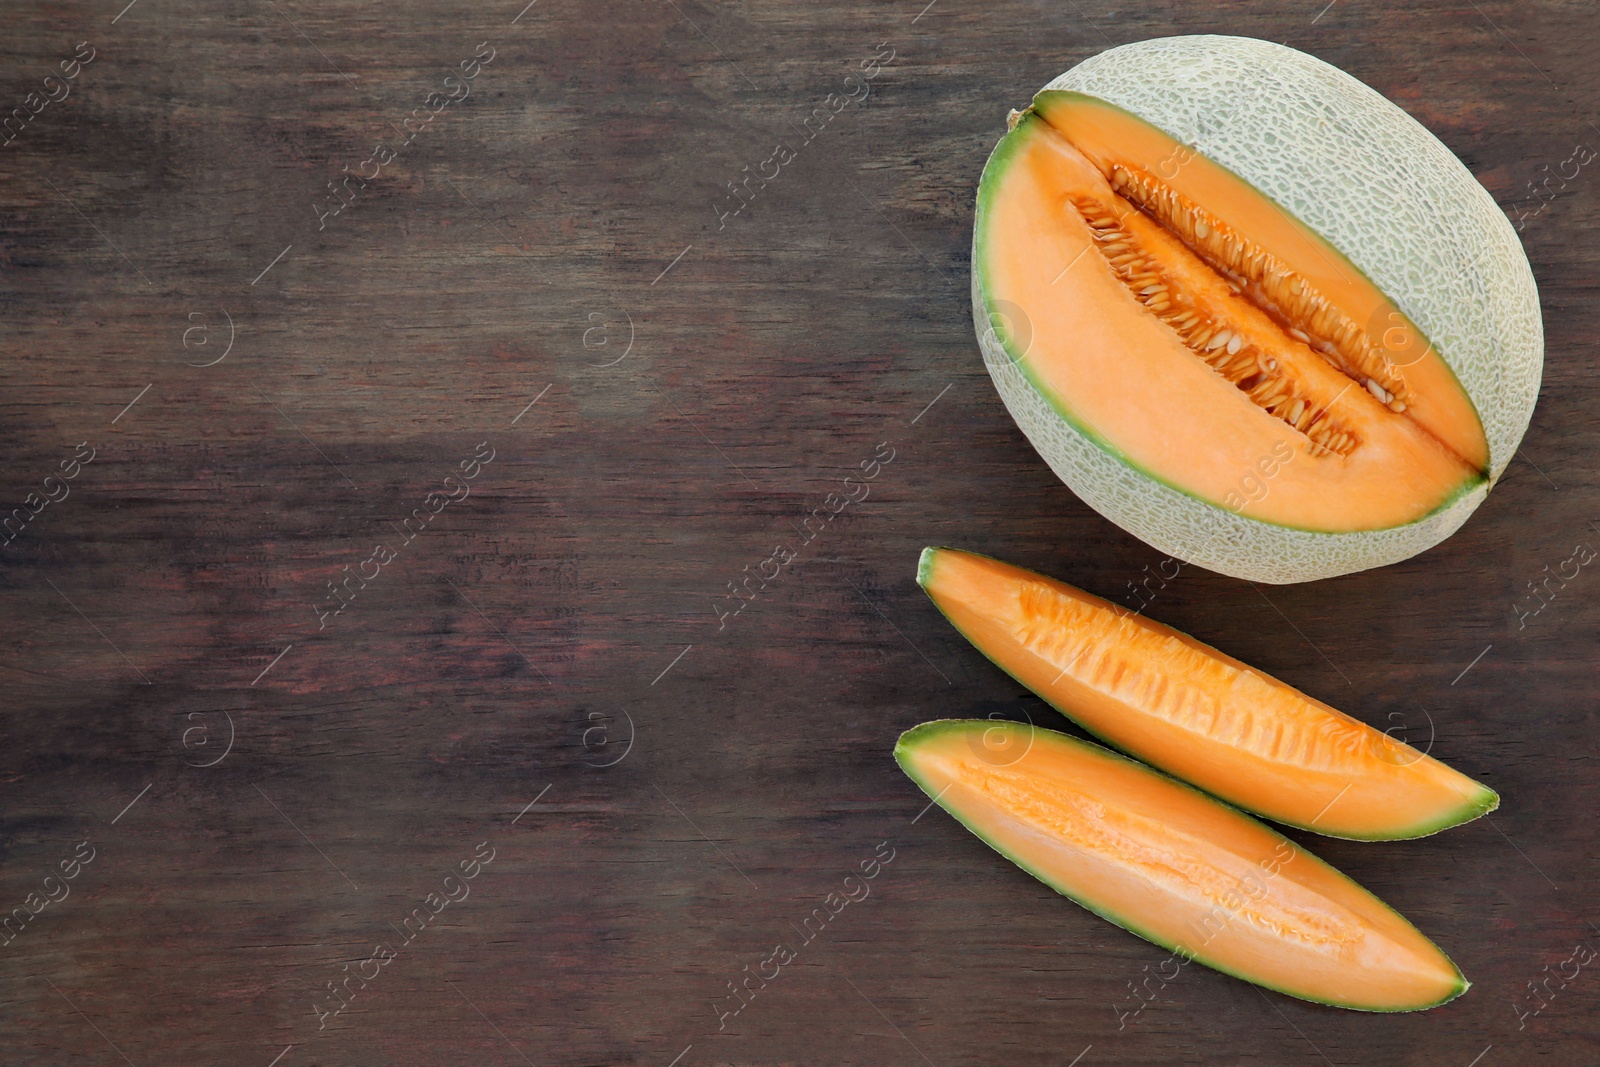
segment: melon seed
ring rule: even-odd
[[[1328,409],[1315,409],[1298,394],[1294,376],[1280,371],[1279,360],[1250,343],[1242,333],[1204,316],[1184,284],[1166,277],[1158,253],[1122,223],[1140,209],[1177,236],[1189,241],[1195,253],[1215,264],[1227,264],[1222,279],[1235,296],[1256,302],[1263,295],[1296,321],[1282,327],[1296,341],[1321,350],[1393,412],[1404,412],[1405,404],[1378,383],[1382,375],[1369,335],[1330,301],[1264,249],[1216,225],[1185,198],[1147,176],[1113,168],[1112,185],[1132,203],[1117,199],[1110,215],[1104,201],[1085,199],[1073,203],[1090,229],[1096,247],[1115,275],[1147,310],[1171,328],[1202,360],[1269,414],[1306,434],[1312,454],[1345,455],[1355,446],[1355,436],[1336,430]]]

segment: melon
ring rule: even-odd
[[[1373,90],[1321,61],[1279,44],[1227,36],[1180,36],[1121,46],[1094,56],[1050,83],[1010,124],[982,172],[975,215],[972,278],[975,321],[986,366],[1012,417],[1058,476],[1101,515],[1169,555],[1231,576],[1270,583],[1312,580],[1394,563],[1435,545],[1463,525],[1505,469],[1528,426],[1540,382],[1544,341],[1534,279],[1512,226],[1464,166],[1427,130]]]
[[[1409,922],[1346,876],[1259,822],[1183,784],[1094,744],[1024,724],[986,720],[945,720],[922,724],[902,734],[893,752],[898,763],[926,794],[992,848],[1047,885],[1105,919],[1188,960],[1301,999],[1352,1009],[1394,1012],[1429,1008],[1457,997],[1469,984],[1449,958]]]
[[[1498,807],[1498,794],[1435,758],[1183,633],[1045,576],[977,554],[930,547],[922,553],[917,581],[956,628],[999,667],[1098,738],[1224,800],[1269,819],[1336,838],[1390,840],[1424,836],[1478,817]]]

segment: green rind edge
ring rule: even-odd
[[[1457,966],[1435,943],[1389,905],[1337,869],[1242,811],[1184,783],[1112,750],[1054,731],[1034,726],[1035,738],[1041,733],[1066,744],[1080,747],[1132,765],[1149,775],[1169,781],[1250,822],[1283,841],[1311,861],[1321,865],[1381,905],[1437,951],[1458,975],[1458,988],[1435,1002],[1397,1007],[1372,1007],[1310,997],[1207,960],[1203,952],[1190,953],[1140,928],[1138,924],[1105,907],[1080,898],[1055,884],[1012,854],[992,842],[938,795],[907,765],[907,757],[917,742],[930,736],[958,730],[991,730],[999,724],[993,720],[949,720],[924,722],[900,734],[893,753],[897,765],[933,801],[982,842],[1028,874],[1081,907],[1144,940],[1234,978],[1305,1001],[1349,1010],[1388,1014],[1428,1010],[1453,1001],[1472,986]]]
[[[1300,823],[1241,803],[1197,784],[1183,781],[1186,786],[1214,798],[1228,806],[1297,829],[1333,839],[1369,842],[1415,840],[1470,822],[1497,809],[1501,798],[1492,788],[1469,778],[1480,792],[1431,822],[1417,823],[1396,830],[1369,834],[1351,832],[1337,833],[1321,827]],[[1014,674],[950,616],[929,589],[941,552],[961,552],[1011,567],[1017,566],[991,556],[962,549],[931,546],[924,548],[919,558],[917,582],[950,625],[995,666],[1025,688],[1033,689]],[[1147,758],[1120,745],[1077,717],[1071,710],[1042,694],[1034,692],[1041,700],[1114,751],[1143,764]],[[1222,654],[1211,645],[1190,637],[1206,649]],[[1042,579],[1049,577],[1029,570]]]

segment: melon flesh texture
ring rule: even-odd
[[[1487,444],[1476,411],[1449,368],[1398,308],[1338,252],[1242,180],[1132,114],[1078,93],[1046,92],[1017,121],[985,173],[984,213],[975,239],[986,299],[1018,320],[1004,325],[1011,359],[1061,415],[1107,451],[1172,488],[1259,521],[1303,530],[1345,532],[1387,529],[1420,520],[1486,480]]]
[[[1370,1011],[1407,1011],[1435,1006],[1458,996],[1469,985],[1451,961],[1410,923],[1344,875],[1255,820],[1122,756],[1055,732],[1007,722],[954,720],[926,723],[903,734],[894,750],[898,764],[926,793],[990,846],[1051,887],[1130,932],[1228,974],[1307,1000]]]
[[[1420,837],[1473,819],[1498,807],[1496,792],[1426,754],[1174,629],[1134,614],[1064,583],[977,554],[931,547],[923,552],[917,579],[941,611],[986,656],[1065,715],[1105,741],[1235,805],[1279,822],[1338,838],[1388,840]]]
[[[1386,295],[1329,243],[1231,172],[1113,104],[1076,92],[1046,91],[1037,95],[1032,109],[1110,179],[1118,195],[1171,230],[1220,275],[1237,284],[1280,325],[1309,332],[1301,345],[1286,345],[1300,363],[1309,347],[1371,393],[1373,384],[1392,397],[1384,405],[1409,418],[1476,469],[1488,464],[1488,445],[1477,413],[1452,371],[1419,328]]]

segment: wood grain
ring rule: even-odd
[[[1131,990],[1165,954],[1059,899],[934,811],[888,758],[897,732],[927,718],[997,713],[1061,724],[950,630],[913,583],[923,544],[976,548],[1116,598],[1161,557],[1098,517],[1052,477],[1008,419],[980,365],[966,298],[972,191],[1007,110],[1064,68],[1111,44],[1182,32],[1238,33],[1286,42],[1337,64],[1399,102],[1454,149],[1508,211],[1579,143],[1595,143],[1594,16],[1581,4],[1266,5],[658,2],[403,5],[70,0],[9,10],[0,50],[0,105],[18,106],[85,40],[95,56],[0,153],[0,288],[6,339],[0,407],[4,508],[16,507],[84,441],[95,456],[2,552],[0,907],[21,906],[84,840],[95,857],[0,950],[0,1031],[5,1063],[576,1064],[1578,1064],[1600,1060],[1600,975],[1587,966],[1534,1017],[1528,992],[1596,931],[1595,678],[1600,579],[1586,570],[1523,627],[1510,605],[1595,529],[1597,178],[1588,168],[1523,225],[1541,290],[1548,344],[1545,390],[1522,452],[1487,505],[1447,544],[1397,567],[1298,587],[1260,588],[1190,569],[1160,592],[1149,612],[1377,725],[1392,726],[1503,793],[1493,818],[1410,844],[1311,846],[1414,919],[1476,982],[1467,997],[1421,1016],[1382,1017],[1319,1009],[1192,967],[1130,1020]],[[800,522],[884,443],[894,452],[864,500],[808,539]],[[859,900],[802,943],[802,921],[880,846],[894,854]],[[795,553],[781,580],[721,627],[714,604],[782,544]],[[807,139],[804,120],[886,45],[871,91]],[[728,188],[782,145],[794,158],[734,217]],[[799,951],[736,1015],[729,993],[781,943]],[[476,55],[494,53],[414,137],[403,124]],[[394,554],[335,617],[329,584],[359,573],[381,543]],[[333,217],[330,183],[369,168],[381,142],[395,154]],[[483,845],[495,858],[436,912],[426,900]],[[459,467],[485,441],[495,458],[464,482]],[[342,1013],[328,986],[354,973]]]

